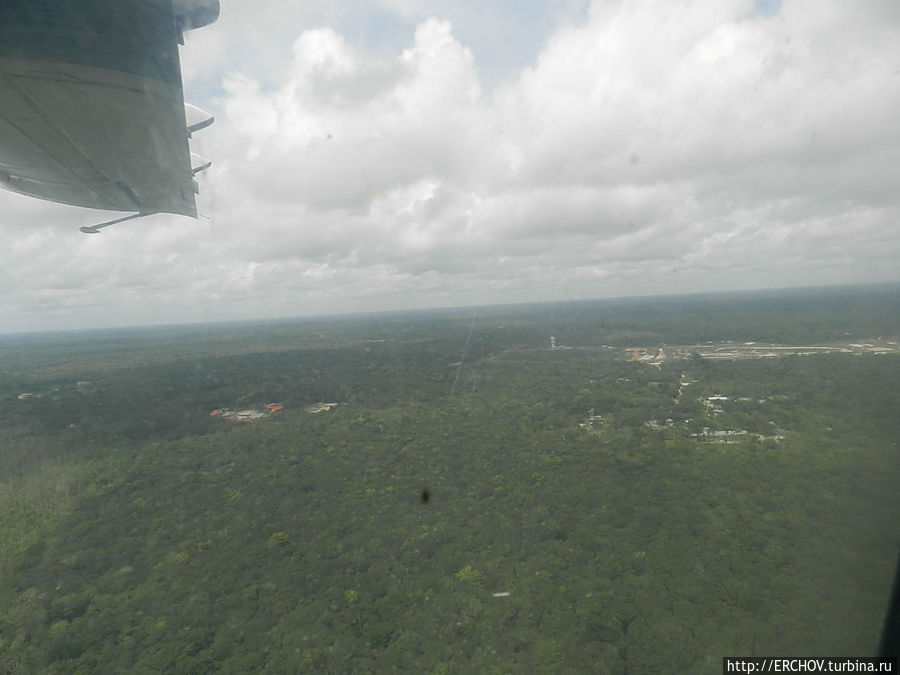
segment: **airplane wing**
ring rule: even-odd
[[[185,112],[178,46],[182,39],[182,31],[211,23],[218,18],[219,0],[1,0],[0,5],[0,187],[42,199],[91,208],[147,214],[162,212],[196,217],[194,173],[210,164],[198,157],[193,164],[188,139],[191,131],[207,126],[213,119]]]

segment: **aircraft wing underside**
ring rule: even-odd
[[[164,212],[196,217],[194,170],[188,141],[189,133],[183,98],[178,46],[183,27],[171,0],[5,0],[0,6],[0,186],[42,199],[93,208],[144,213]],[[206,3],[217,15],[219,3]]]

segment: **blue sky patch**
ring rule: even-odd
[[[754,0],[753,5],[753,13],[755,14],[769,17],[777,14],[781,5],[781,0]]]

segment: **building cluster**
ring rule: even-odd
[[[277,403],[269,403],[264,406],[264,409],[253,409],[235,410],[222,408],[211,411],[210,416],[217,417],[230,421],[251,421],[270,416],[272,414],[283,410],[283,406]],[[337,402],[318,402],[305,408],[305,412],[315,414],[325,412],[330,410],[339,405]]]
[[[628,361],[637,362],[659,367],[669,359],[687,358],[689,352],[684,348],[660,348],[630,348],[626,351],[630,354]]]
[[[710,415],[716,416],[722,414],[724,411],[722,406],[724,402],[732,400],[732,397],[720,395],[713,395],[706,397],[701,397],[699,400],[706,409]],[[733,401],[744,403],[754,401],[759,404],[767,403],[765,398],[754,399],[750,397],[734,397]]]
[[[591,430],[598,426],[602,424],[603,420],[603,416],[595,413],[595,409],[591,408],[585,421],[579,424],[579,427],[586,430]]]
[[[569,350],[573,347],[557,344],[555,336],[550,336],[550,344],[549,346],[550,350]]]
[[[281,405],[274,403],[265,404],[265,410],[247,409],[238,411],[234,411],[229,409],[217,409],[210,412],[210,416],[220,416],[222,419],[230,421],[253,421],[268,416],[273,413],[283,410]]]
[[[712,430],[705,426],[702,431],[697,433],[692,433],[691,436],[711,442],[731,444],[740,442],[744,437],[752,437],[762,441],[774,441],[778,443],[786,437],[782,434],[767,435],[758,433],[752,433],[745,430]]]
[[[309,413],[316,414],[328,411],[340,404],[336,402],[319,402],[306,408],[305,411]]]

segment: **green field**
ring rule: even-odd
[[[435,673],[718,673],[723,655],[872,655],[877,645],[900,541],[900,352],[900,289],[892,286],[499,307],[277,322],[0,337],[0,673],[404,672]],[[632,361],[632,349],[749,342],[784,345],[878,344],[888,353],[838,351],[764,358],[710,359],[695,349],[657,363]],[[245,423],[209,415],[212,410],[262,410],[272,402],[284,408]],[[339,404],[323,413],[306,410],[321,401]]]

